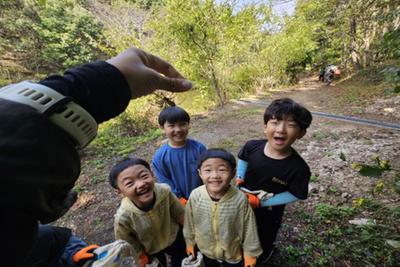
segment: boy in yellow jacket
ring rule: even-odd
[[[136,158],[123,160],[113,167],[109,176],[109,182],[123,198],[115,216],[114,226],[115,238],[124,240],[130,243],[139,257],[140,266],[144,266],[149,262],[149,258],[157,258],[162,265],[166,266],[166,254],[170,257],[172,266],[180,266],[182,259],[186,256],[185,251],[185,245],[180,225],[183,224],[184,209],[182,205],[171,191],[168,185],[155,183],[155,179],[148,163],[144,160]]]
[[[235,174],[236,161],[233,155],[225,150],[221,149],[209,149],[202,153],[199,159],[198,172],[204,184],[192,191],[185,209],[185,221],[183,231],[186,243],[186,248],[188,253],[195,255],[195,247],[199,249],[204,256],[205,266],[209,267],[220,266],[254,266],[256,262],[256,257],[262,253],[262,251],[259,241],[254,213],[246,198],[246,196],[236,188],[230,185],[230,183]]]

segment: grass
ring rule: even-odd
[[[393,86],[393,84],[385,79],[383,72],[382,71],[389,65],[383,65],[381,66],[371,67],[367,69],[362,70],[342,81],[337,83],[337,86],[343,89],[343,93],[340,95],[338,100],[339,106],[344,106],[348,104],[357,104],[364,105],[374,98],[379,96],[381,97],[386,95],[396,93],[392,90],[387,90]]]
[[[130,136],[123,133],[125,132],[120,132],[113,127],[109,127],[99,134],[99,135],[91,145],[90,148],[96,150],[101,155],[113,155],[122,157],[126,157],[142,144],[151,140],[158,138],[162,133],[159,128],[151,128],[146,130],[143,134],[136,136]]]
[[[305,228],[301,231],[298,242],[280,248],[282,254],[278,262],[274,262],[274,266],[396,266],[400,259],[400,251],[389,244],[388,240],[399,240],[398,227],[398,222],[400,219],[400,208],[390,209],[385,207],[372,199],[365,199],[361,205],[354,204],[354,206],[334,206],[329,204],[323,203],[316,205],[314,212],[310,213],[302,209],[296,210],[294,215],[302,219],[305,223]],[[351,224],[348,221],[354,218],[363,218],[364,214],[369,214],[371,220],[375,220],[377,224],[360,226]]]

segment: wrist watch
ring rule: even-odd
[[[0,89],[0,98],[1,98],[27,105],[32,107],[40,113],[48,116],[50,121],[65,131],[75,142],[77,148],[81,149],[85,147],[93,140],[97,133],[97,123],[93,117],[84,109],[73,101],[70,97],[67,97],[48,87],[43,85],[27,81],[24,81],[19,83],[6,86]]]

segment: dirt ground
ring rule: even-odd
[[[371,194],[371,190],[376,186],[377,179],[362,176],[350,166],[354,163],[371,164],[375,155],[384,160],[389,160],[393,170],[384,172],[380,179],[387,180],[393,179],[400,171],[400,131],[349,123],[315,116],[312,124],[305,137],[297,141],[294,146],[309,164],[314,178],[310,184],[309,197],[306,201],[300,201],[287,207],[283,225],[277,241],[279,247],[296,241],[304,223],[292,213],[299,208],[312,212],[317,203],[323,202],[334,205],[344,203],[351,205],[353,200]],[[257,96],[257,103],[248,99],[244,101],[234,101],[223,107],[204,114],[193,116],[190,136],[204,143],[209,147],[225,147],[236,155],[241,147],[248,139],[263,138],[262,125],[262,115],[265,107],[259,105],[260,101],[268,102],[279,97],[289,97],[303,104],[312,111],[321,111],[329,113],[348,115],[356,114],[361,117],[399,123],[400,100],[398,96],[385,99],[378,99],[366,107],[355,106],[339,107],[333,100],[340,94],[342,89],[333,85],[328,87],[319,83],[314,79],[306,79],[297,86],[283,90],[272,91],[270,96]],[[116,161],[113,157],[98,163],[98,169],[88,169],[88,161],[96,157],[89,147],[82,162],[82,174],[77,184],[79,199],[73,207],[57,224],[69,227],[79,236],[90,243],[104,244],[113,241],[113,215],[119,204],[119,198],[109,186],[106,177],[111,165]],[[165,140],[161,138],[139,147],[133,154],[150,160],[154,152]],[[400,204],[399,193],[386,192],[378,197],[384,205],[393,206]]]

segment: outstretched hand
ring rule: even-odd
[[[173,92],[181,92],[186,91],[192,88],[192,83],[184,78],[170,63],[158,57],[137,48],[130,48],[110,59],[107,62],[119,69],[127,81],[131,90],[132,99],[149,94],[158,89],[161,89]]]

